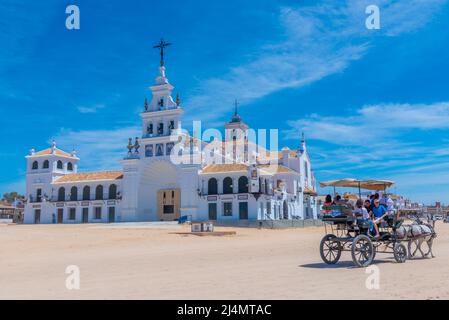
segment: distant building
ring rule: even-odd
[[[0,201],[0,222],[22,222],[22,220],[23,206],[15,206],[5,201]]]

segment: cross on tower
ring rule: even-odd
[[[164,66],[164,48],[172,44],[167,42],[165,42],[162,38],[159,43],[156,45],[152,47],[160,49],[160,66]]]
[[[238,113],[237,110],[239,103],[237,99],[236,98],[234,102],[235,108],[235,115],[239,114]]]

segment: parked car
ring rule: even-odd
[[[440,220],[444,220],[444,219],[443,215],[439,214],[435,214],[434,216],[433,214],[433,220],[435,221]]]

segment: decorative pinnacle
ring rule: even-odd
[[[179,92],[176,97],[176,105],[179,106],[180,106],[180,99]]]
[[[135,142],[134,147],[136,155],[138,153],[139,153],[140,144],[139,143],[138,137],[135,138]]]
[[[145,111],[148,111],[148,100],[149,99],[145,98],[145,102],[144,107],[145,107]]]
[[[133,148],[134,147],[132,142],[132,138],[129,138],[128,147],[127,145],[128,153],[132,154],[131,153]]]

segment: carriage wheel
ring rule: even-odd
[[[406,246],[400,243],[395,243],[393,250],[395,260],[399,263],[403,263],[406,261],[407,257],[407,251]]]
[[[321,241],[320,244],[320,254],[323,261],[328,264],[334,264],[338,262],[341,256],[342,248],[341,244],[339,241],[335,240],[336,236],[332,234],[327,234],[329,235],[324,236]]]
[[[371,241],[368,236],[364,235],[358,235],[353,241],[351,250],[353,262],[359,267],[365,267],[369,266],[372,262],[374,257],[374,247]]]

